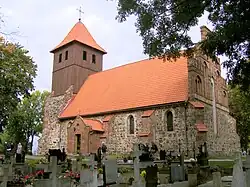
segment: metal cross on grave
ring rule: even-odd
[[[84,13],[81,9],[81,5],[79,9],[77,9],[79,12],[79,21],[81,21],[81,17],[83,13],[84,15]]]

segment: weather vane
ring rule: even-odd
[[[79,9],[77,9],[79,12],[79,21],[81,21],[81,17],[83,13],[84,15],[84,13],[81,9],[81,5]]]

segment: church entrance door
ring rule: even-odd
[[[75,151],[78,155],[80,153],[81,149],[81,134],[75,134]]]

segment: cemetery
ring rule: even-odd
[[[242,162],[240,153],[236,154],[233,170],[231,175],[222,170],[223,168],[208,165],[208,156],[206,150],[206,143],[200,147],[196,158],[186,160],[184,154],[180,152],[177,153],[154,149],[142,144],[134,144],[133,154],[122,159],[113,158],[99,154],[78,155],[70,156],[65,154],[65,152],[57,149],[48,151],[47,157],[42,159],[28,160],[24,161],[17,151],[16,155],[10,152],[6,151],[5,156],[0,167],[0,173],[1,187],[63,187],[97,187],[106,186],[115,187],[119,186],[152,187],[205,187],[236,187],[240,186],[245,187],[250,187],[250,152],[246,157],[246,161]]]

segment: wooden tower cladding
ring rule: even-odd
[[[106,54],[106,51],[98,45],[89,32],[83,23],[79,21],[71,30],[61,43],[55,48],[51,51],[54,55],[53,65],[52,80],[52,93],[53,91],[55,96],[63,95],[68,88],[73,85],[75,95],[78,92],[84,82],[85,82],[89,75],[102,71],[103,63],[103,55]]]

